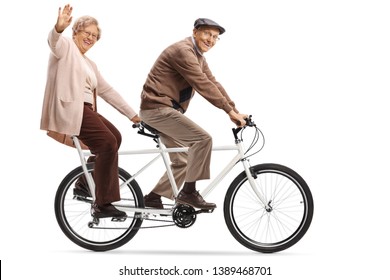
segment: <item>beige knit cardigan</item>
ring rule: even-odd
[[[42,111],[40,129],[50,131],[57,136],[57,140],[62,137],[79,135],[82,120],[84,104],[84,91],[86,76],[82,63],[83,58],[81,53],[72,39],[63,36],[53,28],[50,32],[48,38],[48,43],[51,51],[48,64],[47,81],[44,96]],[[85,57],[92,66],[97,79],[96,95],[100,97],[130,119],[134,117],[136,113],[127,103],[118,92],[106,82],[98,70],[96,64],[88,58]]]

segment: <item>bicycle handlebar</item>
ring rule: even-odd
[[[237,142],[238,139],[238,134],[243,128],[248,127],[255,127],[256,125],[252,119],[252,115],[249,115],[248,118],[245,119],[246,123],[243,127],[232,128],[232,130],[234,137]]]

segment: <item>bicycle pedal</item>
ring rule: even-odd
[[[203,209],[199,210],[199,213],[213,213],[213,212],[215,208],[211,209]]]
[[[126,217],[112,217],[111,221],[114,222],[123,222],[128,218]]]

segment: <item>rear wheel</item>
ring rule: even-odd
[[[123,184],[132,176],[120,167],[119,174],[121,200],[112,204],[118,209],[127,213],[127,218],[124,220],[117,220],[110,218],[104,218],[96,219],[91,216],[91,209],[92,197],[74,195],[73,191],[75,184],[80,178],[84,176],[82,166],[76,168],[67,175],[60,184],[55,197],[55,214],[59,225],[64,234],[72,241],[83,248],[95,251],[103,251],[115,249],[125,244],[134,237],[142,223],[142,219],[132,209],[136,207],[144,207],[144,202],[142,192],[137,182],[134,180],[129,183]],[[87,167],[89,173],[93,172],[93,164],[88,164]]]

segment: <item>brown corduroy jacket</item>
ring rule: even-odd
[[[178,109],[184,113],[187,109],[190,101],[193,96],[195,91],[197,92],[215,106],[223,110],[227,113],[233,110],[237,111],[234,103],[230,98],[225,90],[212,74],[204,57],[197,52],[191,36],[170,46],[163,51],[154,64],[148,75],[141,94],[141,110],[155,109],[164,106],[169,106]]]

